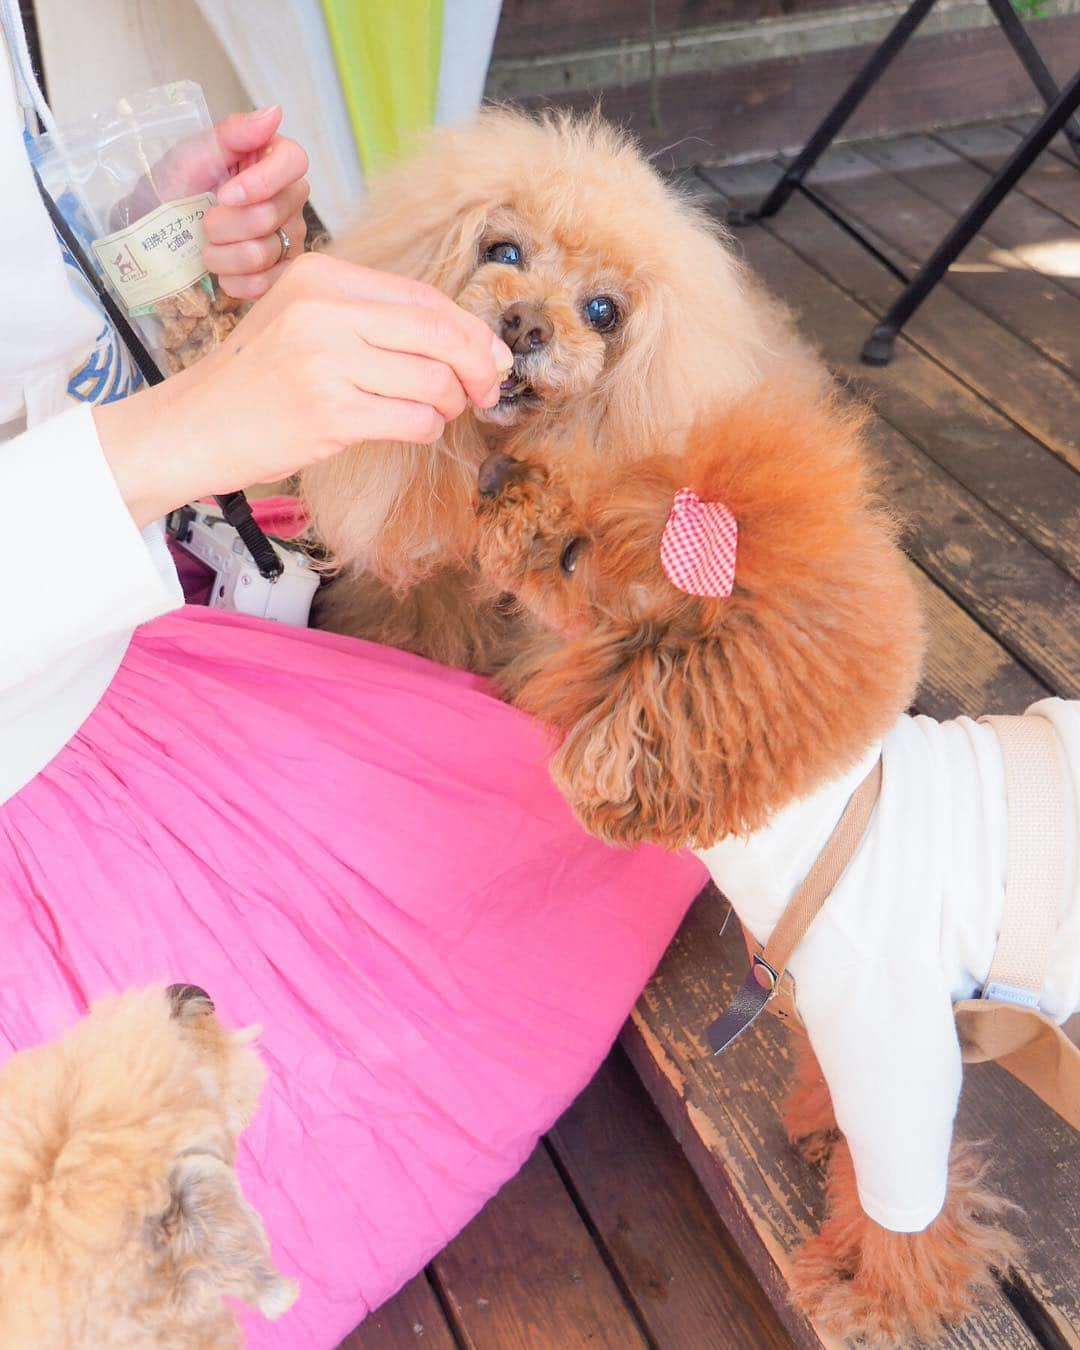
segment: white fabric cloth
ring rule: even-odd
[[[1007,813],[1001,751],[993,729],[966,718],[940,723],[924,717],[903,717],[882,743],[883,781],[879,802],[860,848],[790,961],[798,1008],[829,1087],[838,1122],[851,1148],[862,1207],[872,1219],[891,1231],[919,1232],[935,1218],[944,1203],[948,1160],[962,1070],[951,1005],[978,992],[989,970],[1001,921],[1006,873]],[[767,827],[747,839],[731,838],[698,853],[754,938],[764,944],[880,750],[876,745],[852,771],[778,813]],[[1061,1022],[1080,1007],[1080,873],[1076,857],[1080,831],[1080,703],[1046,699],[1027,711],[1053,722],[1064,762],[1069,845],[1055,949],[1040,1000],[1041,1010]]]
[[[16,86],[11,60],[19,51],[17,40],[0,53],[0,179],[5,185],[4,211],[0,215],[0,489],[5,524],[0,534],[0,802],[17,792],[62,747],[90,713],[116,671],[135,625],[184,603],[160,524],[141,535],[127,510],[99,444],[90,406],[79,393],[92,388],[94,397],[115,396],[130,378],[109,326],[88,298],[91,293],[67,266],[32,179],[23,138],[25,119],[16,91],[35,87],[28,66]],[[1,13],[6,34],[16,16],[7,0]]]
[[[444,5],[442,40],[436,107],[436,122],[441,125],[463,121],[475,115],[482,98],[501,8],[501,0],[446,0]]]
[[[263,0],[196,0],[255,105],[283,104],[285,117],[283,130],[303,145],[309,156],[312,204],[329,231],[336,234],[351,223],[363,199],[363,173],[319,0],[277,0],[269,10]],[[197,80],[199,72],[187,72]]]
[[[287,133],[303,144],[309,155],[312,204],[330,233],[340,233],[352,223],[363,202],[364,174],[341,86],[320,0],[276,0],[271,16],[262,0],[196,0],[255,104],[284,103]],[[440,125],[473,117],[480,104],[501,6],[500,0],[445,0],[435,119]]]

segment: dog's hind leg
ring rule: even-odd
[[[839,1134],[829,1090],[807,1036],[797,1035],[795,1072],[792,1086],[783,1104],[783,1121],[788,1138],[806,1161],[816,1164],[826,1160]]]

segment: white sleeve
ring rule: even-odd
[[[817,965],[817,979],[809,971],[796,975],[798,1007],[831,1094],[837,1122],[850,1147],[863,1211],[884,1228],[898,1232],[919,1232],[936,1218],[945,1201],[953,1127],[963,1075],[951,1000],[942,974],[911,961],[889,971],[860,960],[851,948],[840,951],[840,938],[831,942],[831,963]]]
[[[184,603],[177,578],[163,573],[128,511],[102,451],[89,404],[65,412],[0,445],[0,495],[5,517],[0,543],[0,691],[10,689],[89,641],[123,633]]]

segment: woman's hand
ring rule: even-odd
[[[282,258],[282,242],[276,231],[282,227],[290,240],[290,260],[302,254],[306,230],[302,209],[309,195],[307,155],[299,143],[277,134],[282,115],[280,106],[227,117],[213,128],[218,150],[226,167],[239,166],[239,171],[217,189],[218,204],[206,211],[203,222],[208,242],[203,253],[204,262],[229,296],[250,301],[264,295],[288,265]]]
[[[186,501],[285,477],[300,468],[370,439],[430,444],[470,402],[487,408],[498,402],[500,377],[513,365],[510,351],[482,322],[424,283],[365,269],[321,254],[306,254],[287,269],[280,283],[256,304],[219,347],[193,367],[127,399],[95,408],[94,415],[103,449],[134,519],[141,527]]]

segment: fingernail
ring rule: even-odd
[[[493,335],[492,342],[492,352],[497,371],[502,375],[508,375],[513,368],[514,358],[510,349],[501,339]]]
[[[236,206],[243,205],[247,200],[247,194],[244,186],[235,179],[230,179],[221,186],[217,194],[219,203],[228,206]]]
[[[499,401],[500,393],[500,385],[497,381],[490,389],[482,402],[482,406],[488,407],[493,406]]]
[[[254,110],[248,114],[249,120],[253,121],[260,120],[279,110],[281,106],[276,104],[267,106]]]

